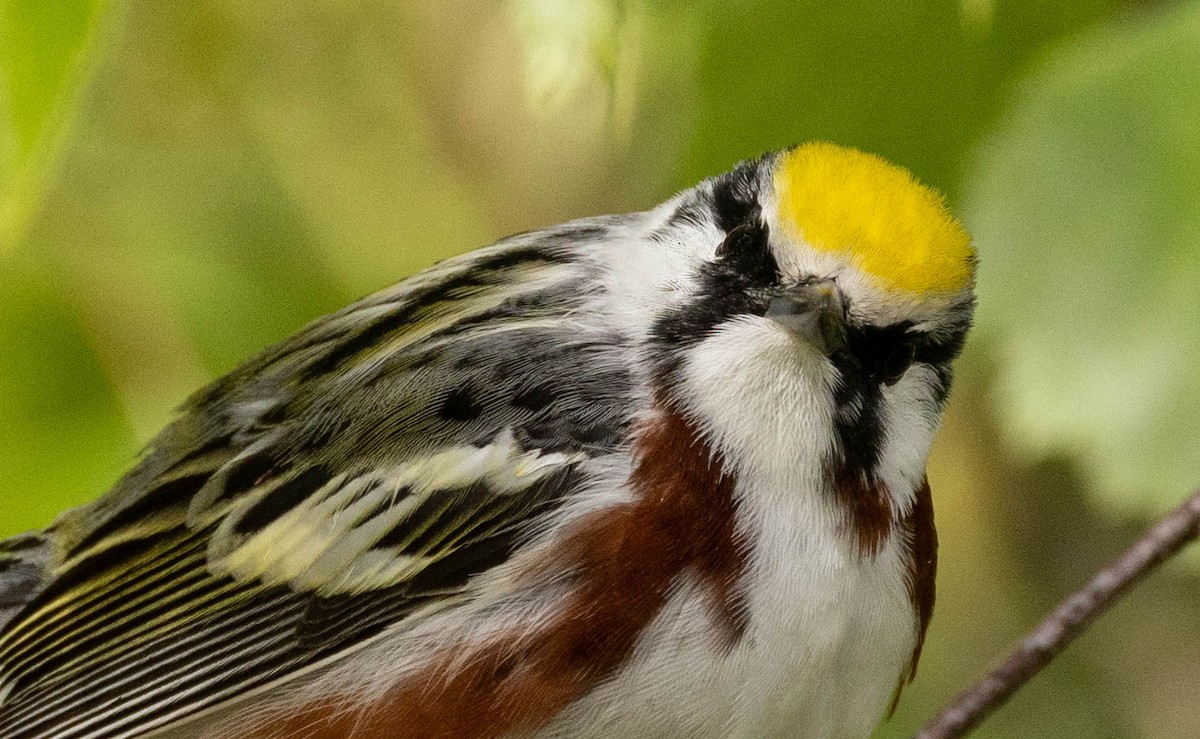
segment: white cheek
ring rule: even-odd
[[[600,287],[582,309],[591,316],[610,321],[614,330],[640,340],[646,337],[657,319],[667,312],[694,297],[693,277],[700,265],[711,259],[716,246],[724,235],[712,224],[681,224],[663,228],[679,203],[672,201],[654,210],[630,219],[622,232],[609,237],[598,249],[594,243],[579,251],[579,256],[596,268]]]
[[[940,425],[940,412],[935,401],[938,378],[934,370],[925,364],[915,364],[895,385],[882,388],[880,415],[884,433],[877,471],[892,495],[893,505],[899,512],[905,512],[910,508],[914,491],[921,484],[930,447]]]

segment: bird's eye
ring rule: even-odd
[[[728,232],[725,238],[718,246],[716,250],[716,256],[719,258],[727,257],[738,252],[739,248],[745,246],[754,236],[753,227],[748,224],[744,224],[734,228]]]
[[[728,231],[726,237],[716,249],[716,257],[725,265],[731,268],[744,279],[761,284],[774,284],[779,279],[779,269],[769,245],[768,231],[765,225],[754,221],[748,221]]]
[[[888,386],[894,385],[905,373],[914,361],[916,348],[915,343],[911,341],[904,341],[895,345],[884,358],[879,369],[879,378]]]

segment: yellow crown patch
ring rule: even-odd
[[[811,142],[785,153],[777,165],[774,180],[782,224],[791,237],[801,239],[820,251],[845,254],[854,265],[892,288],[918,294],[958,292],[971,284],[975,258],[968,234],[946,208],[940,193],[917,182],[908,170],[891,164],[877,156],[824,142]]]

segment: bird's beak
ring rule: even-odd
[[[833,280],[820,280],[803,285],[783,288],[770,298],[765,316],[789,329],[800,338],[827,355],[831,355],[846,347],[847,339],[843,294]]]

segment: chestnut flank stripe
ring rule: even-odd
[[[873,559],[882,549],[892,532],[893,516],[889,495],[883,482],[862,470],[851,467],[840,466],[834,470],[834,495],[845,514],[848,533],[861,556]]]
[[[906,533],[907,548],[905,553],[907,567],[906,578],[909,592],[918,621],[918,635],[909,669],[908,679],[911,680],[915,673],[934,606],[938,540],[934,520],[934,513],[930,486],[926,477],[917,491],[913,506],[909,513],[901,522],[901,527]]]
[[[903,553],[906,570],[906,582],[910,599],[917,619],[917,636],[910,662],[899,678],[889,710],[889,717],[897,706],[902,688],[914,678],[934,606],[936,590],[937,549],[938,545],[931,491],[927,477],[916,490],[913,506],[897,525],[904,536],[905,547]]]
[[[572,568],[579,572],[579,586],[567,599],[559,616],[531,633],[519,631],[482,645],[460,645],[434,656],[420,675],[397,684],[382,699],[356,710],[341,700],[321,701],[265,720],[245,736],[321,739],[471,739],[537,729],[626,663],[640,635],[665,603],[678,576],[688,571],[710,588],[715,621],[727,646],[735,643],[746,627],[739,581],[745,565],[745,545],[736,527],[734,480],[723,471],[723,463],[682,413],[664,402],[656,419],[642,428],[637,441],[637,459],[630,483],[639,494],[637,501],[594,514],[573,528],[545,561],[556,570]]]

